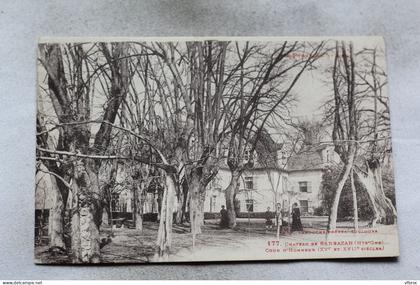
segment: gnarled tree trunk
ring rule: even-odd
[[[354,224],[354,228],[357,232],[359,228],[358,217],[358,209],[357,196],[355,184],[354,179],[354,171],[353,168],[350,174],[351,185],[353,202],[353,212]]]
[[[170,252],[172,239],[173,210],[175,198],[175,180],[172,174],[167,173],[165,179],[165,188],[163,196],[162,203],[160,218],[160,224],[159,226],[157,243],[158,247],[158,255],[160,259],[166,260]]]
[[[183,197],[182,205],[181,210],[181,223],[183,223],[185,218],[186,218],[186,214],[188,199],[189,199],[188,186],[185,180],[184,183],[182,185],[182,191],[184,192]]]
[[[79,160],[77,161],[75,166],[74,183],[76,186],[74,196],[75,200],[73,204],[72,227],[72,250],[74,262],[93,263],[100,263],[100,251],[99,226],[100,220],[97,216],[100,205],[99,188],[99,182],[97,176],[90,168],[90,166]]]
[[[71,231],[71,249],[72,259],[75,264],[81,260],[81,252],[80,247],[81,249],[80,242],[81,242],[80,235],[80,222],[79,199],[79,191],[77,183],[72,183],[72,199],[71,203],[72,205],[70,209]]]
[[[197,222],[200,228],[200,234],[202,231],[202,229],[201,229],[204,225],[204,204],[206,195],[205,188],[203,185],[200,185],[199,196],[199,200],[198,209],[199,209]]]
[[[176,211],[174,223],[177,224],[181,224],[183,215],[182,210],[183,202],[184,198],[184,194],[181,186],[179,185],[177,185],[176,192],[176,198],[177,202]]]
[[[226,206],[228,217],[228,227],[233,229],[236,225],[235,200],[235,197],[239,188],[239,186],[240,172],[236,170],[233,170],[231,180],[228,186],[225,191]]]
[[[198,176],[196,175],[192,175],[191,180],[189,186],[190,199],[189,208],[190,219],[192,239],[193,239],[193,246],[195,246],[196,236],[196,235],[201,233],[200,212],[200,181]]]
[[[101,223],[102,221],[101,225],[108,225],[106,226],[110,225],[110,219],[108,211],[108,207],[109,206],[105,205],[102,210],[102,216]]]
[[[62,196],[57,185],[56,178],[51,175],[50,176],[52,196],[52,207],[49,213],[49,223],[48,227],[49,243],[50,248],[57,247],[65,249],[65,245],[63,237],[64,229],[63,223],[65,206],[63,200]]]
[[[186,182],[183,182],[179,187],[178,191],[177,200],[177,210],[175,219],[175,223],[178,224],[182,224],[184,220],[185,213],[188,196],[188,186]]]
[[[374,212],[374,216],[371,222],[373,228],[378,222],[384,224],[394,224],[396,221],[396,210],[390,199],[386,197],[383,189],[381,169],[380,163],[377,159],[372,159],[367,162],[367,173],[362,173],[359,171],[355,171],[358,177],[365,187],[369,196]]]
[[[145,198],[143,193],[144,189],[144,185],[142,182],[142,185],[136,185],[135,189],[134,190],[134,206],[133,210],[134,214],[135,228],[138,230],[142,231],[143,229],[143,210],[144,202]]]
[[[341,45],[341,54],[340,51],[340,46],[337,40],[336,45],[336,52],[333,70],[334,100],[335,105],[334,112],[334,124],[332,136],[335,145],[334,149],[344,163],[344,167],[339,177],[337,188],[331,208],[329,217],[328,230],[335,230],[336,226],[338,209],[341,194],[344,186],[353,168],[356,153],[357,125],[355,95],[355,68],[353,50],[352,44],[347,48],[344,42]],[[342,108],[345,100],[347,104],[346,108]],[[346,131],[343,126],[347,126]]]
[[[335,230],[336,228],[338,209],[340,198],[343,188],[350,174],[353,167],[354,162],[355,152],[356,151],[355,146],[350,146],[350,149],[347,160],[338,180],[337,186],[337,190],[336,190],[333,202],[330,212],[328,227],[328,230]]]

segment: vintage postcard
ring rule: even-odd
[[[35,263],[130,263],[383,257],[398,257],[399,250],[392,153],[385,45],[381,37],[327,38],[221,38],[88,38],[44,39],[39,42],[37,63],[38,79],[36,151],[35,222]]]

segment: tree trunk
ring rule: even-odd
[[[185,216],[186,218],[186,210],[189,196],[188,195],[188,186],[186,182],[185,181],[182,185],[183,197],[181,208],[181,212],[180,216],[181,220],[180,223],[182,224],[184,221]]]
[[[159,192],[158,190],[157,197],[158,195],[157,200],[157,221],[160,221],[161,219],[161,215],[163,202],[163,198],[165,190],[160,190]]]
[[[330,212],[328,227],[328,230],[335,230],[336,228],[337,216],[340,197],[344,186],[348,178],[353,167],[354,162],[355,150],[353,146],[351,151],[349,151],[349,155],[346,163],[343,170],[340,175],[337,186],[337,190],[336,190],[332,206]]]
[[[351,185],[353,202],[353,209],[354,223],[354,227],[355,231],[358,231],[359,227],[358,220],[358,205],[357,200],[356,189],[354,179],[354,171],[352,170],[350,174]]]
[[[137,209],[136,214],[136,219],[135,228],[140,231],[143,231],[143,215],[141,209],[139,209],[141,208]]]
[[[80,206],[80,235],[81,257],[81,261],[85,263],[99,263],[100,259],[99,244],[99,230],[95,222],[93,204],[89,202],[87,197],[82,197],[83,193],[79,198]]]
[[[81,161],[77,161],[74,179],[77,191],[75,196],[76,200],[73,205],[72,228],[72,249],[74,260],[75,262],[92,263],[100,263],[100,252],[99,227],[100,219],[97,218],[99,211],[100,198],[99,195],[99,182],[94,172],[90,169],[90,165],[86,165]]]
[[[236,170],[234,170],[233,172],[232,170],[232,175],[230,183],[226,189],[225,191],[226,207],[227,212],[228,216],[228,227],[232,229],[236,226],[236,220],[235,205],[234,201],[236,194],[237,191],[239,187],[240,172]]]
[[[170,252],[172,239],[173,210],[175,195],[175,182],[172,174],[166,174],[165,182],[166,186],[163,196],[158,234],[158,238],[157,242],[158,246],[158,255],[161,259],[166,260]]]
[[[53,189],[53,193],[52,202],[53,206],[50,210],[49,215],[49,231],[48,229],[49,237],[49,244],[50,248],[55,247],[59,247],[65,249],[65,244],[63,238],[63,228],[64,206],[61,195],[58,190],[54,185]]]
[[[73,183],[72,188],[73,186],[72,195],[72,206],[70,209],[71,217],[71,247],[72,259],[74,263],[76,263],[80,262],[81,256],[81,252],[80,247],[81,249],[80,241],[81,243],[80,236],[80,223],[79,200],[79,191],[78,187],[76,183]]]
[[[135,185],[132,189],[132,193],[133,197],[132,201],[133,201],[131,206],[132,214],[132,218],[134,227],[137,228],[137,217],[138,199],[138,195],[137,186]]]
[[[63,237],[64,229],[63,223],[65,207],[63,200],[62,195],[59,190],[56,179],[53,175],[49,175],[51,183],[52,199],[52,207],[49,213],[48,231],[49,239],[49,248],[57,247],[65,249],[65,245]]]
[[[144,197],[143,193],[142,193],[144,189],[137,185],[134,191],[135,193],[134,198],[134,202],[135,206],[133,210],[134,214],[135,226],[136,229],[142,231],[143,229],[143,211]]]
[[[192,175],[189,187],[190,199],[189,208],[190,220],[192,239],[193,247],[195,246],[196,236],[196,235],[201,233],[200,212],[200,185],[199,187],[200,182],[198,176],[196,175]]]
[[[102,224],[100,225],[108,225],[110,224],[110,220],[108,212],[108,208],[107,205],[105,205],[102,210]]]
[[[49,244],[50,248],[59,247],[65,250],[64,233],[64,219],[66,208],[66,204],[69,190],[66,185],[65,185],[53,175],[49,174],[48,176],[51,182],[52,200],[52,208],[50,209],[48,226]],[[37,143],[47,149],[51,149],[54,144],[51,137],[46,134],[42,137],[37,139]],[[57,174],[59,173],[56,164],[46,162],[48,164],[41,163],[40,165],[41,171],[45,172],[52,171]],[[46,130],[43,118],[39,113],[37,116],[37,130],[42,131]],[[38,104],[39,111],[44,114],[44,109],[41,100]],[[41,234],[42,232],[42,226],[41,228]]]
[[[202,232],[202,228],[204,225],[204,208],[205,196],[205,192],[202,187],[204,186],[200,185],[199,186],[198,195],[198,199],[196,203],[196,205],[195,224],[196,234],[201,234]]]
[[[175,219],[175,224],[182,224],[183,222],[183,216],[184,214],[183,209],[185,208],[184,206],[185,196],[184,191],[182,186],[178,188],[177,194],[178,192],[177,199],[177,209]]]
[[[378,160],[370,160],[367,164],[367,173],[365,174],[355,171],[358,177],[365,187],[369,195],[374,212],[374,216],[371,222],[373,228],[378,222],[384,224],[394,224],[396,220],[396,210],[389,198],[385,196],[382,183],[381,167]]]
[[[335,101],[334,118],[334,124],[332,136],[335,147],[335,151],[340,157],[342,161],[345,165],[339,177],[337,188],[331,208],[329,217],[328,230],[336,230],[337,215],[340,198],[343,188],[352,170],[356,153],[357,127],[357,122],[355,98],[355,67],[353,55],[353,47],[351,43],[347,49],[343,41],[340,55],[340,47],[337,40],[335,50],[336,52],[333,69],[334,103]],[[347,140],[348,145],[344,144],[342,140]],[[346,92],[340,90],[341,84]],[[347,103],[346,110],[343,105],[343,102]],[[344,132],[343,124],[348,127]],[[341,73],[341,67],[344,69],[344,73]],[[343,77],[343,81],[340,80],[339,76]],[[338,63],[342,60],[342,66]]]

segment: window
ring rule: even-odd
[[[244,178],[244,185],[245,183],[244,187],[246,190],[250,190],[254,189],[254,183],[253,178],[252,176],[248,176]]]
[[[247,161],[252,160],[253,156],[252,158],[252,153],[250,149],[248,147],[246,150],[245,148],[244,156],[244,160]]]
[[[225,146],[222,147],[222,152],[221,154],[222,156],[227,158],[229,153],[229,148]]]
[[[308,192],[308,182],[304,181],[303,182],[299,182],[299,191],[302,192]]]
[[[308,200],[299,200],[300,205],[300,209],[302,213],[308,213],[309,204]]]
[[[120,211],[124,213],[128,212],[127,211],[127,199],[124,199],[121,204],[120,207]]]
[[[281,151],[280,154],[280,162],[283,167],[286,163],[287,161],[287,159],[286,155],[284,151]]]
[[[127,208],[128,196],[126,191],[124,190],[120,193],[119,198],[119,212],[127,213]]]
[[[216,200],[217,196],[216,195],[212,195],[214,196],[210,197],[210,212],[215,212],[216,210]]]
[[[246,202],[246,208],[248,212],[253,212],[254,208],[254,200],[252,199],[248,199],[244,202]]]
[[[113,212],[118,212],[120,210],[119,203],[119,194],[117,193],[112,193],[111,208]]]
[[[241,204],[239,199],[235,198],[234,201],[234,205],[235,213],[237,214],[241,212]]]
[[[282,176],[282,188],[284,193],[290,190],[288,188],[289,185],[288,180],[286,176]]]

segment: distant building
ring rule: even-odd
[[[236,203],[237,207],[240,212],[264,212],[269,206],[273,211],[278,202],[287,213],[293,203],[298,203],[303,215],[313,214],[315,208],[319,207],[321,204],[320,192],[323,172],[326,166],[337,160],[333,150],[333,146],[325,144],[305,144],[300,151],[289,158],[285,158],[280,146],[275,144],[269,136],[265,139],[270,141],[268,151],[262,152],[258,152],[258,147],[253,155],[254,163],[253,167],[243,173],[240,182],[239,192],[236,197]],[[231,174],[227,165],[223,165],[214,180],[210,183],[206,195],[204,207],[204,212],[219,212],[222,205],[226,205],[225,194],[225,190],[229,184],[231,179]]]

